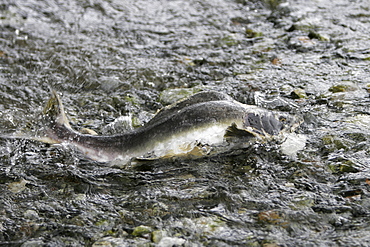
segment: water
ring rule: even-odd
[[[88,127],[100,133],[113,132],[105,127],[121,116],[132,116],[132,125],[139,126],[149,120],[157,110],[173,101],[176,95],[211,89],[227,93],[239,101],[303,116],[305,122],[297,132],[307,138],[306,147],[294,156],[283,155],[275,143],[254,146],[193,160],[181,158],[148,162],[125,169],[118,169],[85,159],[69,147],[51,146],[32,141],[1,138],[0,157],[0,243],[5,246],[97,246],[101,245],[122,246],[261,246],[368,246],[370,241],[368,223],[370,210],[369,187],[369,70],[369,5],[367,1],[201,1],[13,1],[0,4],[0,132],[2,136],[18,131],[30,133],[39,125],[40,114],[52,88],[60,92],[74,128]]]

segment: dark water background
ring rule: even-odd
[[[192,160],[180,159],[150,162],[141,166],[121,170],[87,160],[69,148],[51,146],[27,140],[0,139],[0,245],[9,246],[275,246],[370,246],[370,157],[369,65],[370,57],[370,2],[365,0],[277,1],[270,0],[154,1],[120,0],[60,1],[7,0],[0,5],[0,133],[4,135],[18,131],[27,131],[38,126],[40,114],[52,88],[60,92],[73,125],[77,128],[88,127],[100,133],[107,132],[106,126],[120,116],[132,115],[135,125],[144,124],[159,109],[185,94],[204,89],[211,89],[227,93],[243,103],[249,103],[302,115],[306,120],[298,132],[307,136],[306,148],[293,157],[286,157],[275,144],[258,145],[216,156]]]

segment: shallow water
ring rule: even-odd
[[[105,127],[121,116],[132,116],[133,126],[139,126],[148,121],[158,109],[184,96],[203,89],[211,89],[227,93],[239,101],[303,116],[305,121],[297,133],[307,136],[306,148],[291,157],[283,155],[276,143],[260,144],[194,160],[181,158],[148,162],[122,169],[114,168],[85,159],[69,147],[47,145],[32,141],[1,138],[0,157],[0,241],[1,245],[26,246],[96,246],[102,245],[127,246],[366,246],[370,244],[368,220],[370,215],[369,102],[369,5],[367,1],[245,1],[241,0],[195,1],[21,1],[15,0],[0,4],[0,132],[2,136],[18,131],[30,133],[39,125],[40,114],[52,88],[60,92],[74,128],[88,127],[100,133],[111,133],[118,130]]]

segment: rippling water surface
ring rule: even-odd
[[[308,1],[227,0],[207,1],[125,1],[111,0],[31,1],[12,0],[0,3],[0,245],[9,246],[348,246],[370,246],[369,223],[370,218],[369,99],[370,82],[369,75],[370,7],[368,1],[330,1],[326,0]],[[285,156],[275,143],[258,144],[216,155],[195,159],[158,160],[120,169],[85,159],[70,147],[52,146],[29,140],[6,138],[15,131],[33,135],[40,127],[40,115],[51,88],[60,92],[73,126],[77,129],[86,127],[101,133],[113,133],[120,130],[106,127],[120,116],[132,116],[133,125],[137,127],[148,121],[158,109],[194,92],[211,89],[229,94],[239,101],[302,116],[305,121],[297,132],[307,138],[305,148],[292,156]]]

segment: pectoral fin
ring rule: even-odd
[[[239,129],[235,123],[231,123],[233,124],[227,128],[225,133],[224,138],[227,140],[236,139],[234,138],[249,139],[255,137],[255,135],[249,131],[245,129]]]

